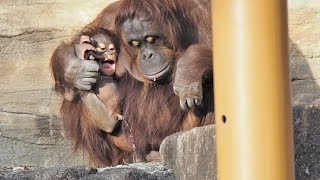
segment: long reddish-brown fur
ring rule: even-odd
[[[91,27],[99,27],[104,28],[121,36],[121,23],[127,19],[137,17],[152,18],[164,27],[158,30],[166,35],[172,45],[176,58],[185,63],[181,63],[173,71],[167,82],[149,83],[145,82],[134,62],[135,55],[126,47],[121,46],[121,50],[117,66],[118,88],[120,96],[119,102],[124,118],[113,134],[109,134],[96,127],[91,121],[82,105],[80,95],[74,86],[65,80],[64,69],[71,54],[75,55],[72,49],[74,44],[78,42],[78,36],[74,37],[70,44],[61,44],[52,55],[51,66],[55,82],[55,90],[62,95],[67,91],[74,91],[78,96],[72,101],[62,100],[61,113],[64,124],[64,129],[67,135],[72,141],[76,149],[81,149],[87,152],[92,162],[99,166],[119,164],[136,160],[145,160],[146,156],[150,151],[159,150],[160,143],[168,135],[195,127],[213,123],[213,114],[212,73],[212,66],[211,62],[212,54],[210,50],[211,44],[210,0],[151,0],[147,1],[135,0],[122,0],[109,6],[91,23],[84,28],[82,32],[90,31]],[[189,110],[181,110],[179,103],[179,97],[173,92],[173,81],[179,69],[191,72],[185,76],[185,81],[203,80],[204,92],[203,105]],[[168,54],[172,54],[169,50],[165,50]]]
[[[150,0],[146,1],[136,0],[124,0],[120,6],[120,10],[116,19],[116,28],[120,37],[122,32],[122,23],[128,19],[138,18],[151,20],[161,25],[160,33],[166,35],[173,49],[176,51],[177,59],[184,62],[179,64],[178,69],[182,69],[187,73],[183,73],[183,81],[203,80],[204,92],[204,97],[203,106],[188,110],[182,110],[179,105],[179,97],[173,93],[173,80],[177,74],[173,73],[169,84],[158,82],[149,84],[141,82],[132,83],[132,87],[125,84],[123,88],[119,82],[119,89],[126,89],[121,95],[124,99],[123,114],[125,118],[132,130],[132,134],[137,153],[141,156],[142,160],[149,152],[158,150],[161,142],[165,137],[176,132],[189,129],[195,127],[213,123],[212,66],[211,35],[211,22],[204,19],[207,14],[210,18],[210,1],[206,1],[188,0],[184,1],[174,0]],[[133,64],[138,62],[133,59],[137,57],[131,52]],[[205,20],[208,24],[202,26]],[[197,72],[198,76],[196,74],[191,72]],[[126,49],[131,49],[127,46]]]

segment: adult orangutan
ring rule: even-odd
[[[93,62],[81,61],[75,52],[78,48],[79,35],[75,37],[70,44],[62,44],[54,53],[51,62],[56,84],[55,89],[64,96],[70,92],[77,95],[72,99],[65,98],[61,110],[65,130],[77,147],[86,151],[93,162],[99,165],[114,165],[126,162],[145,161],[150,152],[159,150],[160,143],[168,135],[195,127],[213,123],[213,101],[212,64],[210,6],[210,0],[150,0],[146,1],[138,0],[122,0],[110,5],[90,24],[82,32],[90,32],[91,27],[99,27],[107,29],[120,38],[120,53],[116,69],[117,85],[119,96],[119,106],[124,119],[109,133],[95,125],[90,118],[86,118],[81,108],[83,104],[79,90],[90,90],[96,79],[99,66]]]

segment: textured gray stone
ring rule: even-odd
[[[46,168],[33,170],[25,170],[21,169],[14,171],[11,169],[0,170],[0,179],[13,180],[19,179],[46,180],[57,180],[61,179],[79,180],[77,179],[86,180],[174,180],[174,175],[172,171],[166,168],[160,163],[141,163],[139,164],[134,164],[109,168],[99,169],[100,170],[94,168],[81,166],[77,167],[73,167],[69,168],[61,167]]]
[[[313,97],[302,95],[301,103],[295,105],[294,112],[295,141],[295,145],[296,171],[296,178],[301,180],[308,179],[320,179],[320,123],[319,119],[320,115],[320,96],[316,101]]]
[[[177,179],[181,179],[185,180],[192,179],[216,179],[216,161],[215,150],[216,152],[215,143],[215,130],[214,125],[210,125],[203,127],[195,128],[191,130],[175,134],[168,137],[162,142],[160,149],[161,156],[163,160],[164,165],[172,168],[174,172]]]
[[[101,180],[105,179],[116,180],[174,180],[175,178],[173,173],[172,170],[165,168],[162,164],[158,163],[140,163],[136,164],[133,164],[122,166],[115,167],[111,168],[107,168],[102,171],[99,173],[82,178],[84,180]]]
[[[320,25],[320,5],[319,1],[294,0],[290,0],[288,4],[292,7],[289,11],[289,23],[290,37],[292,41],[290,51],[292,81],[292,97],[294,124],[296,171],[296,179],[300,180],[311,179],[320,179],[320,112],[319,106],[320,104],[320,80]]]
[[[16,179],[25,180],[63,180],[67,179],[72,180],[76,180],[80,179],[80,178],[97,172],[97,169],[95,169],[88,167],[76,167],[68,168],[58,167],[54,167],[52,168],[41,169],[35,170],[20,170],[15,172],[3,173],[0,172],[0,179],[13,180],[18,180]]]

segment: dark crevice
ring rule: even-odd
[[[16,141],[28,144],[42,146],[56,146],[56,144],[52,144],[38,143],[31,142],[20,139],[19,138],[11,137],[3,135],[0,134],[0,138],[9,139],[9,140]]]
[[[60,31],[57,29],[44,29],[42,30],[28,30],[18,34],[10,35],[0,34],[0,38],[12,38],[19,37],[24,35],[28,35],[38,33],[50,33],[56,31]]]
[[[39,115],[27,112],[19,112],[11,111],[1,110],[0,108],[0,112],[5,113],[13,114],[18,115],[30,115],[38,117],[40,121],[41,120],[50,119],[50,117],[46,115]]]

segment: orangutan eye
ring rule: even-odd
[[[134,46],[139,47],[140,46],[140,42],[135,40],[134,40],[130,42],[132,43],[131,44]]]
[[[97,45],[99,46],[96,48],[97,52],[105,52],[106,51],[106,47],[105,44],[102,43]]]
[[[156,41],[156,37],[154,36],[149,36],[146,38],[146,42],[151,43],[151,44],[155,42]]]
[[[115,45],[111,43],[111,44],[108,45],[108,48],[110,52],[115,52],[116,50]]]

